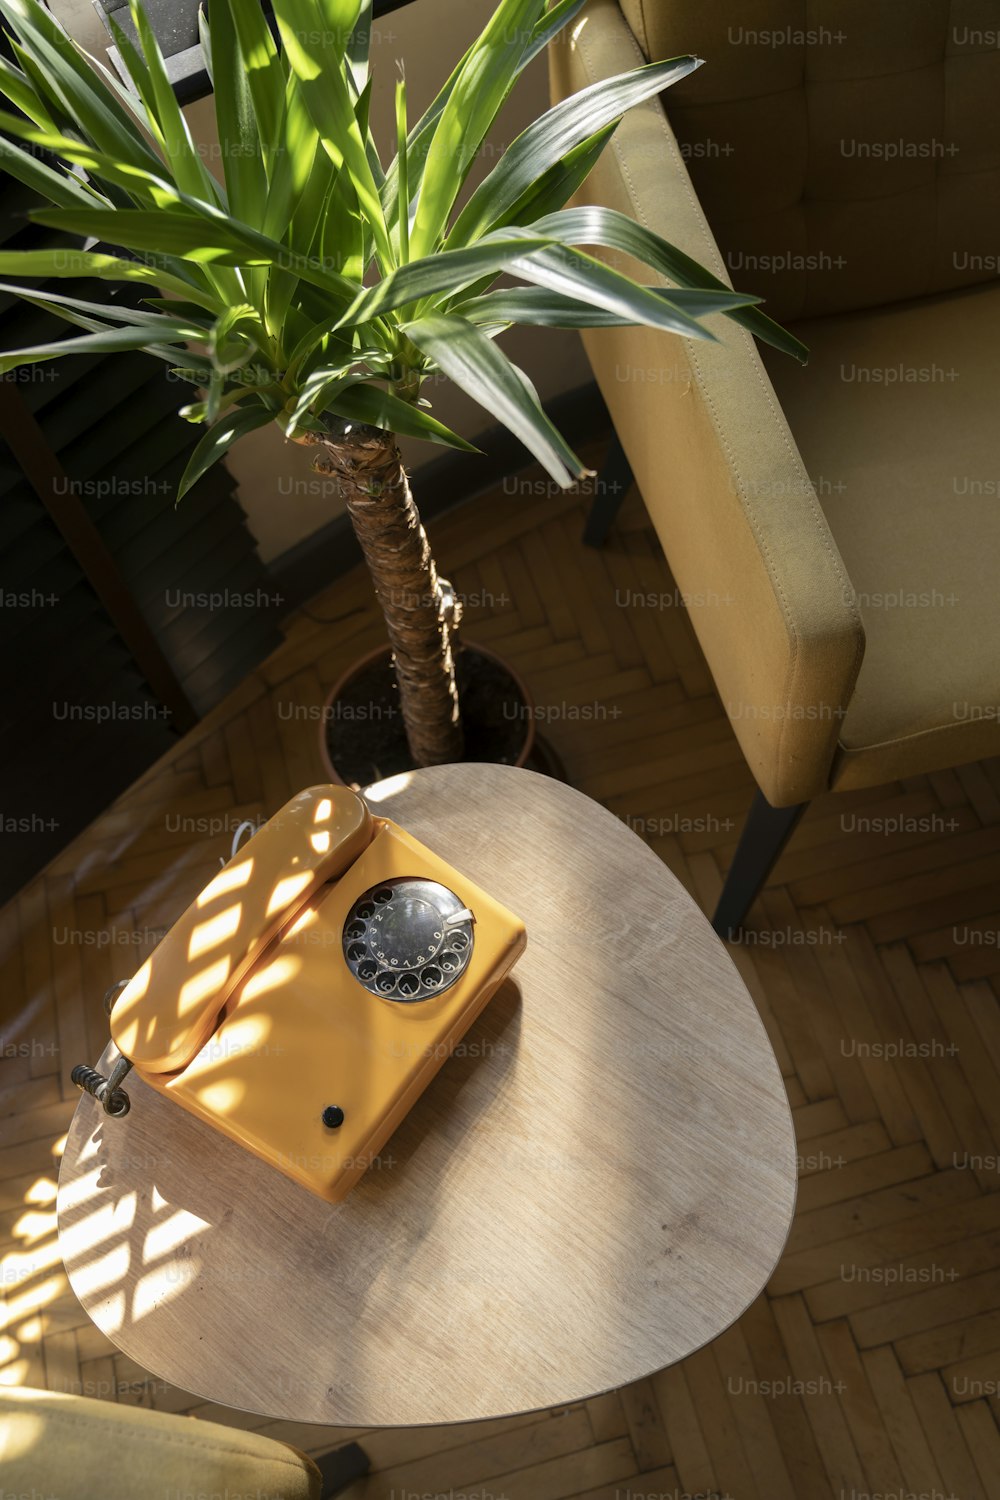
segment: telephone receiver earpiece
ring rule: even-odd
[[[234,854],[182,915],[116,1001],[111,1018],[112,1036],[124,1056],[156,1073],[171,1072],[188,1064],[211,1034],[220,1011],[253,962],[289,918],[319,886],[337,877],[371,841],[375,823],[363,799],[345,787],[319,786],[302,791],[241,846],[234,835]]]

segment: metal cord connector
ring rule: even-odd
[[[78,1064],[71,1071],[71,1081],[82,1091],[87,1092],[101,1103],[106,1114],[120,1118],[130,1111],[130,1097],[120,1085],[132,1067],[132,1063],[120,1054],[110,1074],[106,1076],[85,1064]]]

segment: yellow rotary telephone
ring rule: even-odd
[[[114,1117],[130,1109],[121,1081],[132,1067],[149,1084],[329,1202],[343,1200],[501,983],[526,945],[525,927],[520,920],[390,820],[372,815],[363,799],[348,789],[326,784],[300,792],[244,845],[202,891],[110,1006],[111,1034],[120,1056],[108,1078],[81,1064],[72,1078]]]

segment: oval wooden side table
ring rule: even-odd
[[[63,1157],[58,1198],[60,1245],[71,1284],[89,1316],[123,1352],[160,1377],[205,1399],[275,1418],[358,1427],[456,1422],[566,1404],[634,1381],[685,1357],[728,1327],[762,1290],[784,1246],[795,1200],[795,1144],[782,1079],[758,1014],[723,945],[676,879],[626,825],[576,790],[525,770],[468,764],[428,769],[375,785],[368,799],[520,915],[528,927],[528,949],[509,978],[344,1204],[326,1205],[131,1076],[132,1110],[124,1119],[107,1118],[92,1097],[81,1096]]]

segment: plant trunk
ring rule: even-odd
[[[394,437],[381,429],[357,425],[345,436],[310,437],[321,449],[313,463],[314,471],[337,477],[354,530],[370,572],[384,616],[393,654],[401,708],[411,756],[418,767],[460,761],[465,750],[455,677],[453,646],[462,610],[447,580],[439,578]]]

